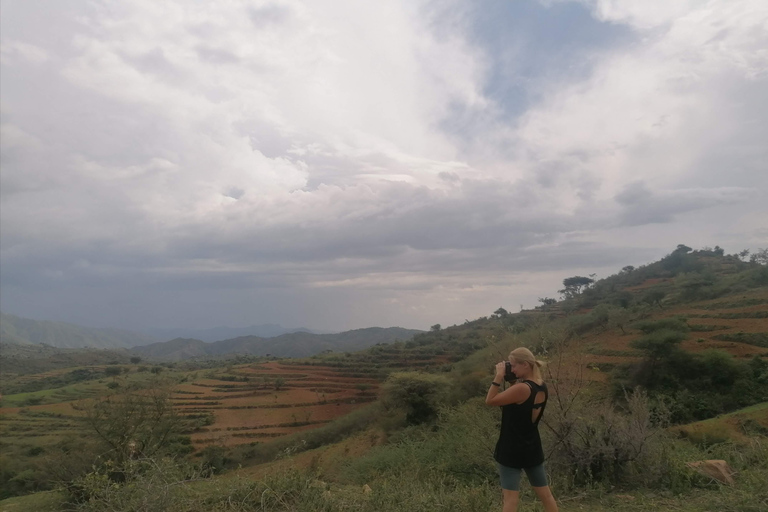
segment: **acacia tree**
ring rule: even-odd
[[[564,288],[558,291],[562,295],[564,299],[569,299],[574,298],[581,294],[581,292],[595,282],[593,278],[580,276],[573,276],[563,280],[563,284]]]
[[[433,420],[437,416],[439,408],[447,399],[447,390],[450,383],[445,376],[416,372],[398,372],[391,375],[382,387],[381,397],[383,405],[388,409],[400,409],[406,413],[406,422],[411,425],[419,424]]]
[[[179,432],[182,422],[173,409],[169,396],[169,392],[164,386],[141,390],[133,390],[125,393],[112,395],[81,403],[76,407],[85,413],[85,423],[108,448],[109,458],[119,465],[132,457],[139,456],[151,457],[164,448],[166,442]]]
[[[753,263],[757,263],[763,265],[768,265],[768,249],[757,249],[750,257],[749,261]]]

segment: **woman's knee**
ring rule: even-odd
[[[515,491],[504,489],[502,489],[503,494],[503,498],[504,508],[505,512],[509,510],[516,510],[519,499],[519,491]]]

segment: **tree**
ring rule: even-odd
[[[670,355],[678,349],[678,345],[687,337],[685,333],[677,330],[667,329],[656,330],[630,343],[633,348],[643,351],[650,360],[657,361]]]
[[[762,265],[768,265],[768,248],[764,249],[758,249],[750,256],[749,261],[755,263]]]
[[[439,408],[447,399],[447,392],[450,383],[446,377],[438,375],[415,372],[398,372],[391,375],[382,387],[382,402],[387,408],[404,410],[407,423],[413,425],[423,423],[436,418]]]
[[[142,358],[138,356],[134,356],[130,358],[130,362],[133,364],[137,364],[141,362],[142,360]]]
[[[505,309],[502,306],[495,311],[494,312],[492,316],[494,318],[504,318],[508,316],[509,312]]]
[[[91,401],[78,403],[75,407],[85,412],[85,424],[109,447],[108,454],[109,458],[120,465],[133,456],[141,456],[150,457],[165,447],[167,441],[179,432],[181,423],[173,408],[169,398],[170,391],[161,386],[141,390],[136,390],[118,395],[111,395]]]
[[[626,309],[621,307],[611,308],[608,312],[608,317],[607,322],[608,326],[614,328],[618,328],[621,330],[622,334],[626,334],[625,328],[630,321],[632,317],[630,311]]]
[[[564,288],[558,291],[566,299],[571,299],[576,297],[581,294],[582,291],[594,283],[594,279],[589,277],[577,276],[573,276],[563,280],[563,284]]]
[[[643,295],[641,301],[646,303],[651,306],[656,305],[660,308],[663,308],[662,304],[662,300],[666,297],[666,293],[662,290],[658,289],[651,289]]]
[[[108,366],[105,370],[105,375],[109,376],[113,376],[118,375],[123,372],[122,371],[121,367],[117,366]]]
[[[430,329],[433,332],[437,332],[441,330],[441,324],[435,324],[431,326]]]
[[[113,378],[113,382],[116,378],[116,377],[122,373],[122,371],[121,367],[117,366],[110,366],[105,369],[105,375]]]
[[[546,297],[542,298],[541,297],[537,300],[544,306],[548,306],[553,305],[557,303],[557,300],[553,298]]]
[[[621,270],[622,273],[630,273],[634,271],[635,269],[635,267],[631,265],[624,266]]]

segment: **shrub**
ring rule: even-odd
[[[398,409],[405,412],[407,424],[414,425],[430,421],[436,418],[439,409],[447,400],[450,381],[444,376],[417,372],[400,372],[392,374],[382,386],[381,391],[382,404],[389,409]]]
[[[496,480],[496,475],[492,456],[499,430],[499,413],[497,409],[486,406],[482,398],[475,398],[455,407],[442,407],[434,426],[423,425],[409,428],[399,434],[387,445],[373,448],[365,457],[349,461],[343,472],[345,478],[356,483],[363,484],[382,474],[410,474],[412,479],[431,479],[435,474],[448,476],[464,484],[476,484]]]
[[[678,345],[685,339],[686,335],[682,332],[669,329],[663,329],[661,330],[656,330],[646,335],[631,342],[630,346],[636,349],[643,351],[650,360],[655,361],[669,356],[676,350],[678,350]]]
[[[85,412],[85,423],[91,430],[108,448],[108,457],[119,464],[137,454],[151,456],[164,450],[168,441],[178,434],[181,428],[181,423],[172,406],[167,389],[159,386],[140,391],[133,391],[118,395],[113,395],[86,402],[79,403],[77,407]]]
[[[201,478],[206,473],[199,468],[174,459],[141,459],[128,461],[118,466],[108,464],[75,480],[68,489],[71,503],[80,511],[117,511],[140,510],[146,512],[164,512],[171,509],[184,510],[185,503],[179,503],[181,496],[177,490],[180,483]],[[123,476],[119,483],[112,476],[117,473]]]
[[[649,334],[656,331],[663,330],[668,330],[680,332],[688,332],[689,330],[686,319],[681,317],[671,317],[658,320],[636,322],[632,327],[640,330],[645,334]]]

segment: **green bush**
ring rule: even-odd
[[[679,317],[671,317],[658,320],[649,320],[638,322],[631,326],[640,330],[645,334],[649,334],[656,331],[665,330],[675,331],[684,333],[689,331],[690,329],[685,318]]]
[[[413,425],[431,421],[436,418],[440,407],[447,402],[450,382],[445,376],[415,372],[399,372],[392,374],[382,386],[381,391],[381,399],[384,406],[389,409],[401,410],[405,413],[407,424]]]
[[[671,355],[674,351],[679,350],[678,346],[686,337],[685,333],[675,330],[665,329],[656,330],[646,335],[631,342],[630,346],[644,352],[648,358],[654,361]]]
[[[368,482],[383,474],[411,474],[413,479],[430,479],[436,472],[466,484],[475,484],[495,480],[496,476],[492,455],[498,437],[500,416],[498,409],[486,406],[482,398],[477,398],[455,407],[443,407],[434,426],[410,427],[397,436],[387,445],[374,448],[367,456],[347,462],[343,474],[347,480],[361,484]]]
[[[677,481],[682,467],[671,459],[667,446],[670,440],[663,429],[666,423],[666,415],[653,411],[650,400],[644,392],[639,390],[625,395],[625,406],[622,410],[608,400],[595,400],[555,401],[548,407],[542,422],[544,427],[542,431],[548,468],[561,489],[574,489],[596,484],[645,486],[651,487]]]

